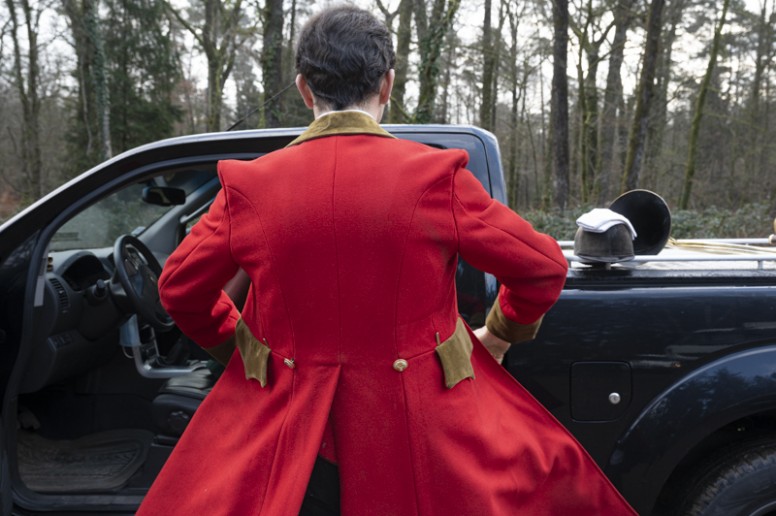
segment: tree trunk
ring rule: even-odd
[[[295,78],[295,52],[294,45],[296,41],[296,32],[297,4],[297,0],[291,0],[289,27],[289,36],[285,45],[285,52],[286,58],[283,65],[283,82],[288,83]]]
[[[460,4],[460,0],[434,0],[431,15],[431,19],[435,22],[429,25],[424,0],[415,0],[415,14],[418,33],[420,61],[419,70],[419,84],[418,105],[415,112],[414,123],[428,123],[434,121],[434,115],[437,84],[439,73],[439,60],[445,35],[451,29],[454,18]]]
[[[98,17],[99,5],[99,0],[91,1],[85,0],[83,12],[85,31],[89,42],[93,50],[93,60],[91,70],[91,79],[95,96],[95,106],[99,131],[99,157],[100,161],[106,160],[112,156],[112,151],[110,125],[110,105],[107,78],[107,66],[102,35],[100,30]]]
[[[610,181],[619,171],[619,162],[615,159],[615,150],[617,146],[618,109],[622,101],[623,91],[621,75],[627,32],[633,17],[632,10],[635,4],[635,0],[619,0],[614,9],[614,35],[609,57],[608,69],[600,120],[599,140],[600,144],[600,152],[598,156],[599,184],[598,200],[600,204],[610,197]]]
[[[20,0],[24,26],[20,25],[17,12],[17,7],[12,0],[5,0],[10,16],[10,34],[13,46],[13,76],[19,96],[22,108],[21,161],[27,184],[22,186],[20,190],[24,201],[29,202],[42,196],[45,192],[40,141],[40,115],[41,101],[39,89],[40,70],[39,65],[39,51],[37,38],[39,29],[40,11],[32,8],[28,0]],[[28,44],[27,52],[24,56],[19,34],[21,30],[25,31]]]
[[[579,40],[577,67],[579,93],[577,106],[578,136],[577,162],[580,174],[580,191],[582,203],[587,203],[598,192],[599,162],[598,116],[599,102],[597,76],[598,67],[601,60],[599,52],[615,22],[611,22],[603,31],[598,25],[602,14],[592,1],[588,0],[585,10],[584,25],[580,28],[571,18],[570,27]]]
[[[78,85],[78,93],[74,126],[72,130],[71,151],[72,163],[69,167],[72,173],[91,167],[99,162],[94,133],[97,127],[96,114],[92,77],[93,49],[89,42],[83,22],[84,18],[83,10],[90,0],[63,0],[63,6],[64,12],[68,19],[72,35],[76,59],[76,68],[75,73]]]
[[[569,23],[568,0],[554,0],[552,12],[554,30],[553,47],[553,71],[551,95],[551,134],[552,164],[555,194],[554,196],[555,204],[562,212],[566,209],[569,198],[569,137],[568,114],[568,84],[567,71],[568,33]]]
[[[596,82],[600,50],[612,25],[608,26],[598,38],[594,38],[595,25],[597,14],[593,6],[592,1],[588,1],[585,10],[585,20],[581,29],[572,19],[570,25],[578,40],[577,74],[579,89],[576,120],[578,121],[577,140],[577,162],[580,178],[580,191],[582,203],[586,203],[597,189],[598,141],[598,90]]]
[[[457,51],[457,47],[456,43],[457,39],[453,31],[448,31],[446,38],[446,54],[444,66],[444,73],[442,76],[442,85],[441,83],[442,97],[441,107],[439,110],[439,123],[450,123],[450,100],[452,96],[450,89],[452,84],[452,75],[451,71],[456,68]]]
[[[584,49],[588,35],[586,32],[589,28],[585,26],[584,32],[578,34],[579,43],[577,46],[576,67],[578,89],[576,113],[571,119],[576,123],[572,125],[570,138],[572,143],[569,155],[574,155],[573,166],[570,162],[570,167],[574,167],[569,173],[574,176],[579,176],[580,182],[580,192],[584,202],[588,185],[588,165],[585,132],[585,122],[586,110],[585,103],[587,99],[586,89],[589,85],[585,79],[583,65]],[[571,27],[574,33],[574,26],[572,22]]]
[[[525,129],[529,145],[533,173],[535,186],[535,195],[533,201],[541,202],[541,190],[542,186],[540,172],[541,157],[543,154],[538,147],[531,117],[527,111],[526,102],[527,94],[526,92],[530,71],[526,65],[524,71],[523,78],[521,82],[521,91],[520,95],[521,99],[520,117],[521,123],[525,125]],[[525,197],[529,207],[535,204],[532,200],[530,192],[527,187]],[[541,141],[541,145],[544,146],[544,123],[542,114]],[[519,200],[519,193],[517,199]]]
[[[263,43],[260,60],[262,69],[264,97],[266,102],[280,91],[283,87],[282,53],[283,49],[283,0],[266,0],[263,15],[264,24],[263,37]],[[277,97],[265,109],[265,114],[264,118],[266,127],[280,127],[283,121],[282,117],[283,111],[281,97]]]
[[[226,4],[218,0],[204,0],[204,21],[202,26],[198,27],[189,22],[179,11],[166,1],[167,10],[191,34],[202,49],[207,59],[208,83],[206,126],[206,131],[219,131],[221,127],[221,119],[223,103],[223,87],[231,72],[235,58],[235,54],[247,38],[248,34],[242,34],[243,38],[239,38],[241,26],[242,13],[242,0],[236,0],[232,3]]]
[[[745,165],[745,172],[749,178],[756,178],[765,164],[766,147],[765,143],[767,133],[764,129],[768,119],[764,115],[761,102],[763,83],[767,81],[766,72],[776,51],[773,44],[774,36],[774,28],[769,19],[776,19],[776,12],[772,11],[769,16],[766,2],[762,2],[757,25],[757,40],[754,75],[752,80],[751,91],[747,106],[748,140],[751,147],[746,154]]]
[[[491,20],[491,16],[492,4],[491,0],[485,0],[482,42],[482,58],[483,62],[482,91],[480,109],[480,126],[486,130],[493,131],[493,115],[495,107],[493,95],[494,87],[495,65],[495,49],[493,43]]]
[[[722,12],[718,23],[715,29],[706,72],[701,83],[695,105],[688,147],[688,156],[679,208],[683,210],[688,209],[695,171],[698,139],[704,106],[719,52],[720,48],[722,31],[724,27],[730,0],[723,0]]]
[[[500,80],[501,62],[501,52],[502,46],[501,37],[506,19],[505,11],[507,0],[501,0],[499,7],[499,11],[498,26],[495,32],[495,41],[492,37],[491,41],[493,50],[494,60],[493,78],[491,82],[491,96],[493,107],[491,110],[491,119],[490,124],[494,132],[498,130],[497,122],[498,100],[498,88]]]
[[[518,168],[518,116],[520,96],[519,89],[519,71],[517,62],[518,56],[518,29],[519,19],[515,13],[509,8],[507,12],[510,24],[510,44],[509,53],[510,65],[509,69],[510,75],[511,97],[510,122],[509,155],[507,171],[507,195],[508,205],[516,210],[518,204],[520,187]]]
[[[662,170],[657,161],[662,153],[665,130],[667,126],[668,114],[668,87],[671,81],[672,69],[672,55],[673,45],[676,39],[677,26],[681,22],[686,0],[673,0],[669,5],[666,14],[668,28],[663,37],[656,67],[656,73],[655,98],[652,104],[651,113],[649,117],[647,139],[647,149],[644,164],[647,170]]]
[[[406,115],[407,111],[405,103],[405,96],[406,90],[411,38],[411,24],[413,8],[413,0],[401,0],[399,6],[399,23],[397,31],[397,38],[395,72],[394,86],[391,101],[391,106],[388,115],[388,121],[391,123],[405,123],[409,121]]]
[[[599,53],[600,44],[594,42],[587,53],[587,72],[585,80],[582,123],[581,127],[584,150],[582,157],[584,164],[583,168],[584,174],[582,184],[582,201],[586,203],[595,197],[599,187],[599,172],[597,168],[599,151],[598,128],[598,89],[596,83],[597,70],[600,62]]]
[[[220,131],[221,127],[221,118],[223,103],[223,91],[221,87],[223,80],[222,69],[219,65],[217,59],[208,59],[208,77],[207,82],[208,88],[207,92],[206,131],[211,132]]]
[[[662,13],[666,0],[653,0],[650,7],[645,48],[640,78],[636,96],[636,105],[634,111],[633,123],[629,135],[628,145],[622,181],[622,189],[627,190],[638,188],[641,165],[643,158],[650,106],[654,95],[654,82],[661,30]]]

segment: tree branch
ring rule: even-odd
[[[176,9],[172,7],[168,1],[164,1],[163,4],[168,13],[172,14],[177,21],[189,32],[190,32],[195,39],[199,44],[205,48],[205,43],[202,37],[198,32],[196,28],[192,25],[185,19],[182,16]]]

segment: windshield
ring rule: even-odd
[[[144,188],[151,185],[161,185],[181,188],[187,195],[213,177],[212,173],[187,171],[157,177],[141,183],[133,183],[99,201],[82,211],[62,226],[53,237],[50,246],[51,251],[59,251],[75,249],[90,249],[111,247],[118,237],[124,234],[138,235],[174,207],[151,204],[144,201],[142,196]]]

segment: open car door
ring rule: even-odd
[[[10,475],[8,460],[8,456],[5,437],[3,429],[3,425],[0,424],[0,514],[10,514],[11,512],[12,497]]]

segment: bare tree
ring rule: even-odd
[[[552,11],[554,33],[553,42],[553,71],[551,95],[551,131],[552,165],[554,184],[555,204],[562,212],[566,209],[569,199],[569,131],[568,108],[568,88],[567,65],[569,18],[568,0],[554,0]]]
[[[223,89],[234,64],[236,52],[253,32],[253,28],[243,28],[243,0],[234,0],[226,2],[219,0],[199,0],[204,11],[204,20],[200,26],[184,16],[167,1],[166,5],[169,13],[191,34],[202,49],[207,59],[208,75],[208,95],[206,131],[217,131],[221,129],[221,119],[223,104]]]
[[[395,73],[394,87],[391,102],[391,108],[389,114],[389,121],[393,123],[409,122],[405,102],[411,40],[411,24],[413,8],[413,0],[401,0],[399,6],[399,22],[397,32],[397,39]]]
[[[73,134],[72,143],[74,150],[74,169],[77,170],[99,162],[100,149],[104,148],[99,142],[99,138],[102,133],[97,130],[98,121],[93,78],[94,47],[90,41],[84,21],[84,10],[94,9],[92,0],[63,0],[62,4],[63,10],[68,19],[72,36],[72,44],[76,59],[75,75],[78,83],[78,94],[76,104],[75,120],[71,121]]]
[[[38,38],[42,9],[38,6],[33,7],[28,0],[19,0],[18,5],[12,0],[6,0],[10,21],[9,33],[12,41],[13,61],[13,78],[22,108],[22,122],[20,148],[21,166],[27,183],[22,189],[21,194],[28,201],[43,195],[44,191],[40,133],[41,98],[39,88],[40,75]],[[21,22],[18,18],[21,10]],[[22,37],[26,39],[25,47]]]
[[[387,117],[389,123],[402,123],[409,122],[411,118],[405,105],[405,97],[408,80],[408,71],[412,33],[412,21],[414,5],[414,0],[400,0],[398,7],[395,11],[390,11],[381,0],[376,0],[376,4],[384,17],[386,26],[393,32],[394,19],[398,16],[398,26],[396,30],[397,42],[395,51],[396,55],[394,85]]]
[[[602,202],[610,196],[610,179],[619,168],[615,159],[616,135],[618,124],[618,107],[622,104],[623,91],[621,74],[627,33],[633,18],[633,8],[636,0],[617,0],[614,9],[614,34],[609,54],[608,68],[600,117],[600,127],[599,132],[600,152],[598,156],[599,184],[599,192],[598,201]]]
[[[723,0],[722,11],[719,20],[715,29],[707,67],[706,72],[701,83],[695,103],[688,148],[688,155],[683,185],[679,205],[680,209],[688,209],[695,171],[697,153],[697,146],[704,106],[709,87],[716,64],[720,48],[722,31],[724,27],[729,6],[731,0]]]
[[[261,63],[265,100],[280,92],[283,87],[283,79],[284,75],[282,67],[283,37],[283,0],[266,0],[263,12],[263,44],[261,54]],[[264,120],[267,127],[279,127],[282,123],[282,103],[279,97],[265,109]]]
[[[520,188],[518,169],[518,122],[519,102],[524,93],[525,82],[521,85],[519,81],[518,52],[518,29],[520,20],[513,3],[509,2],[507,6],[507,15],[509,22],[510,45],[509,50],[509,74],[511,99],[510,120],[509,156],[506,169],[507,183],[507,199],[510,206],[516,209],[518,201]]]
[[[588,0],[583,9],[584,17],[581,26],[570,18],[570,27],[579,40],[579,52],[577,66],[579,89],[579,97],[577,105],[579,122],[577,162],[579,167],[581,201],[586,204],[598,189],[599,142],[598,137],[598,105],[599,101],[597,80],[598,67],[601,61],[601,48],[606,40],[609,32],[614,25],[614,20],[603,31],[596,26],[606,8],[604,4],[595,7],[592,0]]]
[[[110,123],[110,104],[108,88],[107,69],[103,40],[100,30],[98,18],[99,0],[95,0],[92,4],[90,0],[85,0],[83,12],[85,29],[88,39],[93,49],[93,65],[91,69],[95,95],[95,103],[99,132],[99,159],[104,160],[110,158],[112,154]]]
[[[444,47],[444,52],[441,57],[442,67],[444,71],[441,75],[440,91],[441,93],[441,101],[436,110],[438,114],[437,118],[440,123],[449,123],[453,104],[453,94],[452,90],[454,79],[454,75],[453,71],[458,68],[457,64],[459,55],[460,40],[455,32],[451,30],[446,35]]]
[[[669,89],[674,74],[673,67],[673,50],[677,35],[677,30],[682,20],[688,0],[673,0],[668,3],[664,14],[663,31],[656,68],[654,100],[651,105],[647,133],[647,147],[645,153],[643,169],[648,170],[655,170],[659,172],[656,176],[662,175],[662,165],[659,161],[663,152],[664,141],[668,119]],[[660,177],[652,177],[654,182],[659,181]]]
[[[492,3],[491,0],[485,0],[484,7],[484,14],[482,38],[482,60],[483,64],[482,83],[482,98],[480,108],[480,126],[488,130],[493,131],[494,124],[495,100],[494,92],[495,88],[495,72],[496,62],[494,36],[491,20]]]
[[[643,55],[641,72],[636,97],[636,103],[632,126],[629,135],[625,166],[622,178],[622,189],[627,190],[637,188],[638,184],[643,157],[648,124],[648,117],[650,106],[654,96],[654,81],[659,48],[663,10],[666,0],[652,0],[649,14],[645,47]]]
[[[496,130],[496,108],[498,100],[499,71],[500,67],[502,43],[501,36],[506,18],[507,0],[500,0],[499,7],[498,25],[494,28],[491,22],[491,0],[486,0],[482,40],[482,75],[480,113],[480,126],[491,131]]]
[[[755,67],[748,104],[749,142],[752,146],[751,152],[747,153],[746,170],[750,177],[756,177],[758,170],[766,169],[766,128],[768,120],[766,114],[768,110],[763,110],[763,106],[768,104],[768,98],[763,98],[763,91],[767,85],[767,72],[776,55],[776,46],[774,42],[776,35],[776,2],[771,2],[771,8],[769,13],[767,1],[762,0],[756,24],[756,44]]]
[[[457,11],[460,5],[460,0],[434,0],[432,6],[430,17],[433,23],[429,23],[429,15],[426,10],[425,0],[414,0],[415,16],[419,45],[419,96],[414,119],[415,123],[427,123],[433,121],[439,70],[439,61],[445,36],[452,26]]]

